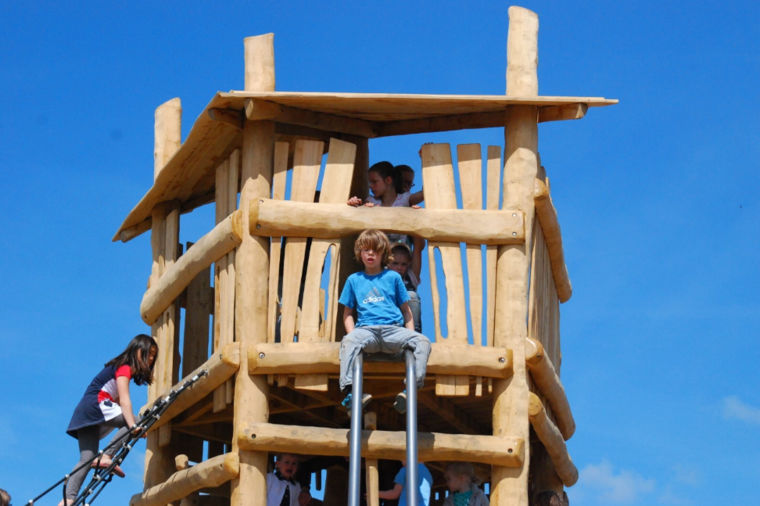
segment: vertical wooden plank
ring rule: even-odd
[[[239,449],[237,441],[249,422],[268,422],[269,410],[267,397],[269,388],[265,376],[252,376],[248,374],[247,351],[249,346],[266,341],[268,301],[269,239],[251,236],[248,231],[249,225],[248,212],[243,212],[243,240],[236,252],[235,261],[236,272],[235,337],[241,344],[241,363],[235,378],[234,414],[232,448],[240,456],[239,476],[231,481],[230,506],[266,506],[266,475],[268,471],[268,453]],[[241,177],[240,208],[247,210],[252,199],[270,196],[274,149],[274,123],[270,121],[252,121],[245,124],[243,134]],[[258,36],[245,39],[246,91],[273,91],[275,87],[273,34]]]
[[[494,211],[499,210],[499,200],[501,184],[500,178],[501,172],[501,148],[498,146],[488,146],[487,157],[487,200],[486,209]],[[493,346],[494,326],[495,292],[496,286],[496,266],[498,246],[486,246],[486,253],[487,300],[487,335],[486,346]]]
[[[324,304],[320,304],[320,288],[324,263],[329,249],[337,250],[341,245],[331,240],[314,239],[311,246],[304,288],[301,318],[299,330],[299,342],[321,342],[319,317]],[[353,173],[356,154],[356,145],[333,138],[330,141],[328,158],[323,179],[319,202],[333,204],[346,202],[350,196],[351,174]],[[295,388],[323,391],[328,391],[328,378],[326,374],[320,375],[296,375]],[[337,291],[335,274],[337,263],[332,260],[329,291],[331,308],[329,316],[331,322],[325,326],[331,326],[336,315],[331,312],[333,308],[338,310],[334,295]]]
[[[379,506],[379,482],[378,459],[366,459],[365,463],[366,467],[366,500],[367,506]],[[364,430],[377,430],[377,414],[374,412],[369,412],[365,414],[364,425]]]
[[[473,210],[483,210],[482,184],[482,161],[480,144],[458,145],[457,153],[463,208]],[[483,342],[482,319],[483,306],[482,263],[482,249],[480,245],[471,245],[467,244],[466,249],[470,307],[470,318],[473,335],[473,345],[482,346]],[[475,377],[476,395],[482,395],[482,377]],[[461,390],[462,377],[458,377],[457,382],[457,388]]]
[[[183,356],[181,377],[185,377],[208,359],[209,344],[209,319],[212,312],[211,302],[209,298],[210,284],[210,267],[202,271],[191,281],[186,290],[185,330],[183,344]],[[187,250],[194,244],[187,242]],[[197,462],[197,458],[192,460]]]
[[[221,350],[225,346],[234,341],[235,293],[235,249],[217,261],[215,268],[216,274],[215,297],[218,302],[216,307],[214,323],[215,339],[215,351]],[[215,189],[216,205],[215,213],[216,223],[221,222],[237,209],[238,182],[240,171],[240,150],[235,150],[228,159],[217,168]],[[213,412],[217,413],[223,411],[230,402],[231,380],[215,390],[214,395]]]
[[[285,249],[285,259],[283,272],[282,295],[282,317],[280,327],[281,342],[293,342],[297,331],[296,318],[307,243],[307,238],[292,237],[288,239]],[[321,161],[324,150],[324,143],[320,141],[302,140],[297,140],[294,155],[294,166],[291,187],[290,201],[313,202],[321,165]]]
[[[280,307],[278,300],[279,279],[279,273],[282,245],[282,237],[272,237],[270,249],[269,299],[267,340],[270,344],[275,342],[276,323],[279,315]],[[275,144],[272,198],[276,200],[284,200],[286,191],[286,187],[289,151],[289,143],[285,142],[278,142]]]
[[[433,248],[439,249],[445,280],[447,303],[447,313],[446,318],[449,335],[445,338],[439,334],[440,326],[436,327],[436,341],[449,344],[458,343],[467,344],[468,340],[464,293],[464,283],[460,245],[456,243],[447,243],[429,242],[429,251],[431,282],[437,284],[435,273],[436,266]],[[423,183],[425,190],[426,209],[456,209],[456,193],[450,147],[448,144],[427,144],[422,146]],[[440,375],[436,377],[436,395],[467,395],[469,391],[469,380],[459,380],[455,377],[446,377]],[[434,312],[436,319],[440,318],[438,309],[440,298],[436,288],[431,283],[431,290],[433,294]]]
[[[527,303],[528,277],[534,214],[534,205],[532,191],[537,170],[538,112],[535,106],[510,106],[505,116],[504,208],[520,208],[525,214],[526,244],[499,247],[497,261],[496,302],[494,324],[494,346],[511,349],[513,353],[513,376],[508,379],[494,381],[493,431],[496,436],[514,436],[529,441],[530,431],[528,416],[528,391],[524,341],[527,334]],[[507,94],[515,96],[537,96],[538,18],[536,14],[526,9],[514,6],[509,8],[509,31],[507,49],[508,60],[507,75]],[[528,483],[530,455],[527,451],[521,468],[492,467],[491,503],[495,506],[525,506],[529,504]]]

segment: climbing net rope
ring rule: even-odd
[[[114,454],[110,465],[102,468],[96,466],[94,475],[86,487],[83,487],[73,503],[68,506],[90,506],[113,477],[115,468],[122,463],[134,446],[151,428],[178,397],[187,389],[191,387],[202,377],[208,374],[208,370],[204,369],[184,382],[181,386],[164,397],[157,399],[151,408],[142,413],[135,426],[95,455],[92,459],[82,464],[56,482],[35,498],[27,502],[25,506],[32,506],[40,499],[63,483],[62,491],[65,505],[66,501],[65,494],[68,481],[73,474],[85,467],[90,466],[95,462],[99,463],[104,454],[115,446],[119,448]]]

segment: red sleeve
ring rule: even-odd
[[[126,377],[131,380],[132,375],[130,366],[128,365],[123,365],[116,370],[115,374],[115,378],[117,378],[121,376]]]

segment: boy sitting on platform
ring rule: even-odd
[[[267,506],[306,506],[310,503],[312,498],[308,492],[303,492],[300,484],[296,482],[295,477],[299,463],[298,456],[290,453],[281,453],[276,455],[275,472],[267,474]]]
[[[364,265],[364,270],[351,275],[347,280],[339,301],[344,306],[343,319],[347,334],[341,342],[340,355],[340,389],[348,393],[342,404],[350,412],[352,401],[351,385],[354,361],[359,353],[382,353],[403,355],[405,349],[413,350],[416,364],[417,388],[421,388],[425,377],[427,361],[431,350],[429,339],[414,330],[414,320],[408,303],[409,296],[399,273],[385,269],[392,259],[390,242],[383,232],[370,229],[361,233],[354,246],[355,258]],[[405,390],[396,396],[395,408],[402,413],[406,411],[406,395]],[[371,399],[370,394],[364,394],[361,403],[365,406]],[[355,311],[359,318],[353,319]]]

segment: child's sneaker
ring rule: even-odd
[[[397,411],[402,414],[406,412],[407,408],[407,397],[406,390],[405,390],[398,394],[397,395],[393,407]]]
[[[349,392],[344,399],[341,404],[347,411],[350,417],[352,409],[353,397],[352,392]],[[363,393],[362,398],[362,409],[364,409],[371,400],[372,398],[371,394]]]

